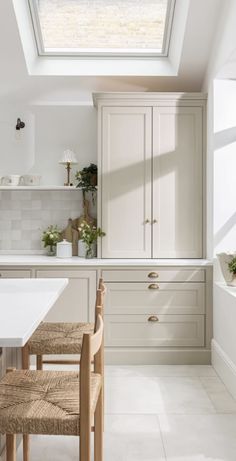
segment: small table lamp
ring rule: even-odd
[[[70,178],[71,165],[79,164],[78,163],[78,162],[74,152],[68,149],[63,152],[63,154],[62,159],[58,162],[61,164],[66,165],[67,175],[67,181],[65,184],[64,182],[64,186],[73,186],[73,182],[72,184]]]

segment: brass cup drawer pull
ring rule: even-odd
[[[159,320],[157,316],[156,315],[152,315],[148,318],[148,322],[158,322]]]
[[[160,275],[156,272],[150,272],[148,275],[149,278],[158,278],[159,276]]]
[[[148,289],[157,290],[159,289],[159,285],[155,283],[153,283],[149,285],[148,288]]]

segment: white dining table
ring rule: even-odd
[[[27,342],[40,323],[45,317],[51,308],[55,303],[68,284],[68,279],[0,279],[0,347],[11,347],[15,348],[24,346]]]

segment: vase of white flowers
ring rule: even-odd
[[[44,246],[45,248],[48,247],[48,250],[47,255],[50,256],[55,256],[56,252],[56,245],[61,239],[61,231],[57,228],[59,227],[51,225],[43,232],[42,241],[44,242]]]
[[[90,226],[87,222],[83,222],[78,229],[79,230],[79,234],[78,253],[80,257],[91,258],[92,258],[96,257],[97,243],[97,238],[105,236],[105,234],[102,230],[101,228],[97,228],[96,226]]]

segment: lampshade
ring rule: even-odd
[[[68,163],[73,164],[77,164],[78,162],[74,152],[68,149],[63,152],[63,154],[62,159],[58,162],[61,164],[66,164]]]

